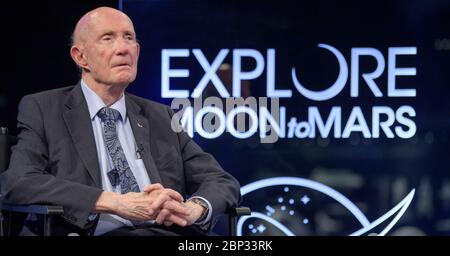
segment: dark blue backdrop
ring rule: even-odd
[[[347,139],[320,138],[308,139],[282,139],[274,144],[260,144],[256,136],[243,140],[225,134],[217,139],[207,140],[195,134],[194,139],[206,150],[213,154],[226,169],[238,178],[242,185],[262,179],[285,176],[310,179],[334,188],[360,208],[370,222],[384,214],[405,197],[409,191],[415,188],[416,193],[411,205],[389,234],[450,234],[450,215],[449,135],[448,128],[450,124],[449,89],[450,52],[449,39],[450,4],[446,1],[316,1],[312,2],[262,1],[145,1],[131,0],[122,2],[123,11],[133,19],[141,46],[138,80],[128,90],[140,95],[169,105],[172,99],[161,99],[161,49],[200,48],[211,63],[221,49],[249,48],[259,50],[265,58],[268,48],[276,48],[276,88],[293,90],[292,98],[280,100],[280,104],[287,107],[288,116],[297,116],[306,121],[307,106],[317,106],[324,113],[329,113],[331,106],[342,106],[344,126],[353,106],[360,106],[370,126],[372,106],[389,106],[394,110],[403,105],[411,105],[417,113],[413,119],[417,127],[415,135],[408,139],[389,139],[383,135],[378,139],[364,139],[360,133],[355,133]],[[298,235],[346,235],[362,227],[360,222],[339,203],[304,187],[276,186],[244,197],[244,204],[251,206],[253,210],[270,215],[270,210],[276,211],[272,217]],[[302,81],[314,90],[324,89],[335,80],[339,70],[336,60],[318,48],[317,43],[325,43],[334,46],[342,52],[350,68],[351,47],[369,47],[379,49],[386,62],[386,68],[376,81],[385,97],[375,98],[360,76],[360,97],[350,98],[350,76],[344,90],[333,99],[323,102],[309,100],[297,92],[290,78],[290,67],[301,67]],[[418,96],[410,98],[386,98],[387,85],[388,47],[417,46],[417,55],[397,57],[398,67],[416,67],[417,76],[397,78],[398,88],[415,88]],[[171,86],[175,89],[188,89],[191,93],[203,74],[203,70],[191,52],[189,58],[173,60],[171,68],[186,68],[190,70],[190,78],[171,78]],[[247,234],[284,234],[265,220],[256,219],[245,223],[243,232]],[[259,78],[244,83],[249,96],[266,96],[266,70]],[[374,71],[376,63],[372,57],[362,57],[359,64],[360,72]],[[222,70],[220,77],[226,86],[230,86],[230,74]],[[296,202],[304,195],[308,195],[312,203],[308,205]],[[243,64],[244,69],[251,70],[256,66],[254,62],[248,61]],[[232,65],[231,51],[224,62]],[[288,203],[289,198],[296,201],[292,204]]]

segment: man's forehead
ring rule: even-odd
[[[105,28],[101,29],[97,29],[94,31],[92,31],[98,35],[113,34],[126,34],[135,35],[135,33],[133,29],[126,28],[122,29],[120,29],[116,27],[117,28],[110,28],[112,29]]]
[[[94,24],[89,28],[93,31],[104,33],[107,32],[115,32],[115,33],[119,32],[123,32],[134,33],[134,29],[132,24],[131,23],[117,22],[109,22],[111,23],[105,22],[101,22],[103,23]]]
[[[91,35],[92,39],[94,39],[100,36],[107,34],[128,34],[135,35],[135,32],[132,23],[124,22],[119,22],[116,20],[112,22],[110,21],[106,21],[97,23],[93,23],[89,28],[87,32]]]

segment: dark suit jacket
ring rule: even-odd
[[[98,219],[93,221],[88,218],[91,213],[95,203],[102,191],[101,177],[97,152],[86,100],[83,95],[80,84],[74,86],[62,88],[25,96],[19,105],[18,124],[18,143],[13,149],[9,169],[1,175],[1,188],[6,202],[21,204],[47,204],[62,205],[64,209],[63,221],[57,221],[60,233],[88,231],[94,228]],[[229,174],[223,170],[213,157],[205,152],[185,133],[175,133],[171,128],[171,118],[173,112],[169,107],[126,93],[126,102],[127,112],[136,141],[143,149],[143,160],[152,183],[161,183],[164,187],[173,189],[184,195],[196,195],[204,197],[212,204],[213,218],[224,212],[226,208],[236,206],[240,199],[239,183]]]

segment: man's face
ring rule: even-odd
[[[94,13],[85,33],[84,43],[82,47],[86,64],[85,71],[85,75],[91,76],[96,82],[109,85],[127,85],[135,80],[137,69],[137,65],[139,53],[139,45],[136,40],[136,35],[131,21],[126,16],[119,13],[110,13],[103,15],[96,15],[99,13]]]

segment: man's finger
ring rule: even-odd
[[[165,190],[164,188],[164,193],[167,193],[170,197],[179,202],[183,202],[184,200],[183,196],[181,194],[174,190],[167,188]]]
[[[159,224],[163,224],[167,217],[169,217],[170,213],[170,211],[166,209],[163,209],[158,215],[156,219],[156,222]]]
[[[187,225],[187,220],[181,217],[174,214],[169,214],[171,215],[167,216],[169,218],[165,218],[169,221],[173,223],[183,227]]]
[[[150,209],[156,210],[161,208],[163,204],[167,201],[171,200],[171,198],[166,194],[162,193],[158,195],[152,203],[150,207]]]
[[[191,209],[185,205],[181,203],[174,201],[166,201],[163,206],[164,209],[167,209],[171,211],[173,215],[174,214],[184,216],[189,216],[191,213]]]
[[[152,219],[155,219],[160,212],[160,210],[158,209],[151,209],[151,208],[147,210],[148,215],[150,215]]]
[[[164,187],[159,183],[154,183],[156,184],[151,184],[144,187],[143,191],[148,193],[152,193],[150,192],[160,189],[164,189]]]

